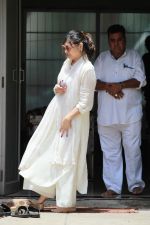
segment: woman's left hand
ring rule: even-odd
[[[65,116],[62,121],[60,129],[61,137],[63,137],[63,136],[66,132],[66,136],[68,137],[68,133],[70,128],[71,128],[71,118],[69,116]]]

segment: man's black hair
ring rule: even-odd
[[[145,46],[149,52],[150,50],[150,35],[146,37],[145,42]]]
[[[117,32],[121,33],[122,33],[122,34],[125,39],[126,34],[125,36],[126,32],[126,31],[124,27],[125,26],[123,26],[119,24],[113,24],[115,25],[111,25],[108,29],[107,31],[108,37],[109,39],[109,35],[115,33],[119,33]]]

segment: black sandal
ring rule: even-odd
[[[0,216],[7,216],[11,215],[11,210],[7,205],[2,203],[1,205],[0,203]]]
[[[17,208],[14,212],[11,213],[12,218],[13,217],[27,218],[29,217],[28,208],[25,206],[20,206],[18,207]]]
[[[40,213],[39,209],[36,208],[32,206],[28,206],[28,212],[30,217],[36,218],[40,218]]]
[[[40,215],[39,210],[31,206],[19,206],[15,211],[15,212],[10,215],[13,217],[28,218],[30,217],[35,218],[40,218]]]

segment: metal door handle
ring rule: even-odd
[[[16,73],[17,69],[13,69],[12,71],[13,75],[13,81],[16,82],[17,82],[17,80]]]
[[[25,81],[24,72],[24,70],[22,69],[18,70],[20,71],[19,75],[20,73],[20,80],[19,81],[20,83]]]

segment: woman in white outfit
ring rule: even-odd
[[[43,204],[47,198],[54,198],[56,195],[56,209],[52,210],[55,212],[71,212],[76,210],[76,190],[83,194],[87,194],[87,172],[86,155],[89,131],[89,113],[92,108],[93,104],[94,91],[96,83],[96,78],[93,65],[89,60],[92,56],[95,50],[95,46],[89,33],[71,30],[66,36],[62,46],[66,55],[67,60],[65,60],[58,76],[57,83],[54,88],[55,95],[48,107],[39,125],[30,140],[19,166],[19,174],[24,177],[24,189],[32,190],[40,194],[37,204]]]

